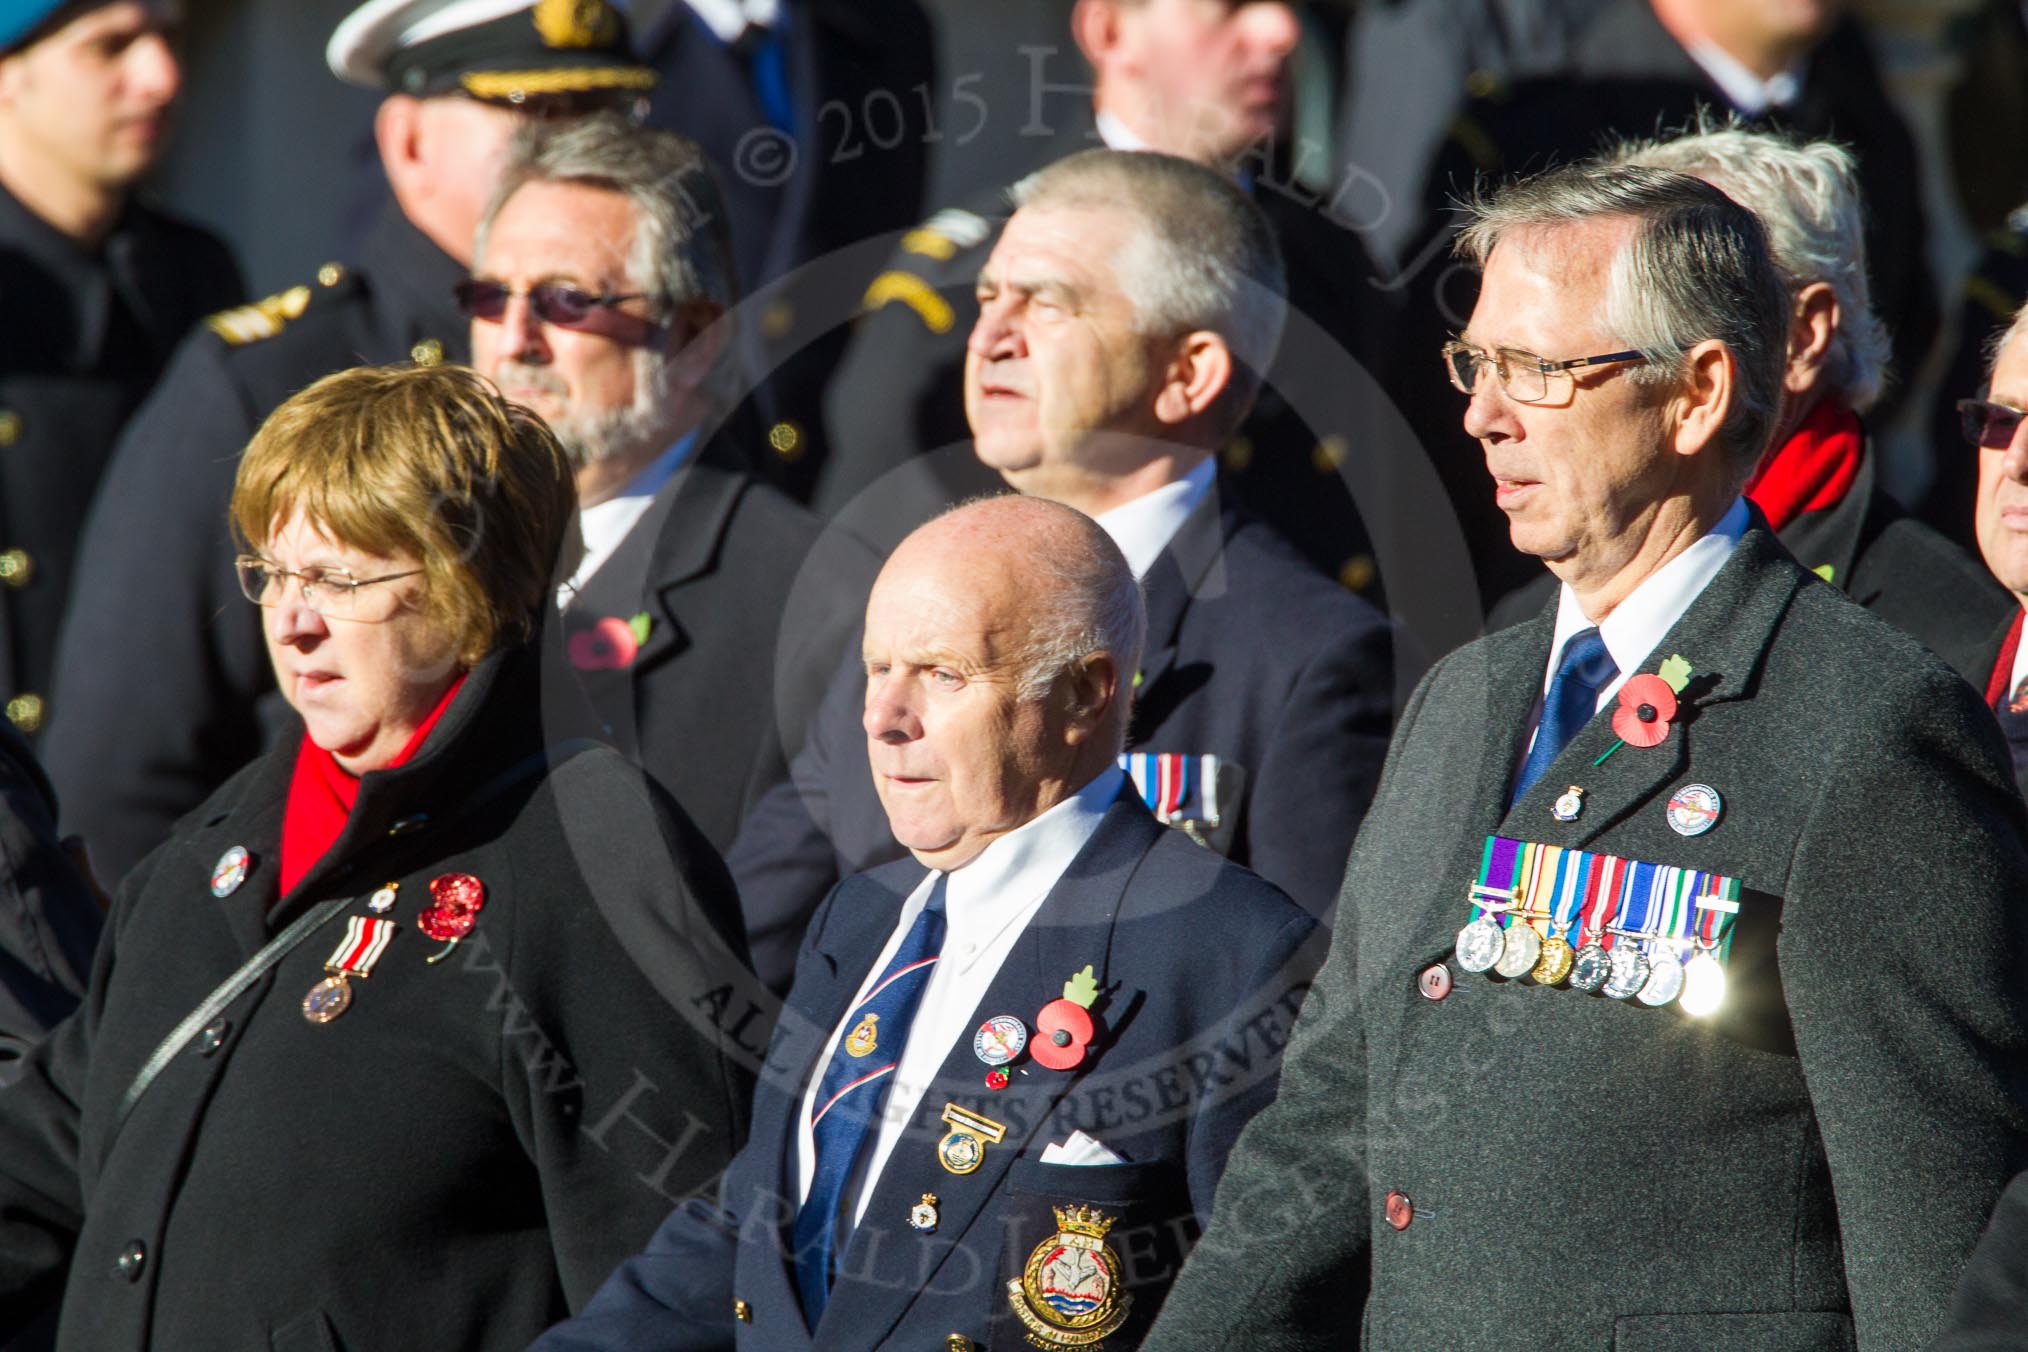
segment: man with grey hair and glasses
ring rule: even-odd
[[[1797,560],[1889,623],[1923,643],[1975,685],[1983,685],[1992,666],[1991,632],[2014,606],[1967,552],[1911,517],[1877,485],[1877,462],[1862,422],[1890,377],[1888,335],[1871,308],[1859,184],[1851,153],[1830,141],[1811,141],[1702,117],[1684,136],[1625,142],[1604,155],[1604,163],[1680,170],[1708,181],[1760,217],[1790,304],[1781,414],[1771,446],[1742,490]],[[1555,591],[1557,578],[1547,572],[1496,605],[1490,622],[1500,628],[1532,617]]]
[[[886,561],[867,603],[860,681],[861,723],[881,804],[911,857],[841,882],[812,919],[755,1096],[750,1141],[727,1170],[717,1196],[680,1205],[641,1254],[623,1263],[578,1315],[537,1343],[540,1352],[671,1352],[744,1347],[829,1349],[1136,1346],[1204,1218],[1238,1129],[1271,1098],[1285,1029],[1314,969],[1316,922],[1271,885],[1160,825],[1118,767],[1147,620],[1127,558],[1110,533],[1073,508],[1033,497],[1001,496],[964,505],[913,531]]]
[[[1241,1135],[1213,1217],[1146,1346],[1161,1349],[1427,1348],[1608,1347],[1895,1349],[1921,1346],[1940,1329],[1951,1288],[2028,1136],[2014,1088],[2028,1047],[2027,813],[1991,719],[1970,687],[1930,654],[1802,568],[1740,493],[1779,421],[1789,308],[1759,220],[1706,182],[1671,170],[1585,165],[1543,173],[1476,203],[1459,248],[1484,273],[1476,309],[1444,354],[1515,546],[1547,563],[1561,592],[1531,623],[1491,635],[1442,659],[1410,700],[1344,882],[1332,950],[1292,1038],[1278,1100]]]
[[[732,254],[716,182],[696,146],[676,134],[642,129],[614,113],[566,124],[532,124],[511,143],[501,182],[478,227],[473,273],[456,290],[471,323],[473,366],[549,422],[575,465],[586,556],[559,592],[566,652],[615,741],[668,789],[721,852],[760,793],[777,780],[851,631],[877,562],[869,551],[740,469],[753,442],[745,420],[728,418],[732,311],[737,299]]]

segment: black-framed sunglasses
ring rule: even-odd
[[[1973,446],[1985,449],[2004,449],[2011,444],[2021,422],[2028,413],[2008,405],[1980,399],[1965,399],[1957,402],[1963,436]]]
[[[501,282],[469,277],[457,283],[453,290],[459,307],[467,317],[491,323],[499,322],[505,314],[509,300],[515,295],[525,295],[532,310],[543,322],[566,328],[581,326],[599,309],[614,307],[626,301],[648,298],[648,293],[593,293],[568,283],[545,281],[520,292]]]

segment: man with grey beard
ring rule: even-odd
[[[641,129],[614,114],[571,123],[530,125],[513,142],[502,179],[477,231],[474,272],[457,290],[471,324],[473,366],[548,420],[575,464],[585,556],[559,589],[566,658],[579,674],[615,742],[668,789],[721,851],[755,799],[782,777],[826,675],[835,668],[878,564],[871,552],[740,470],[751,428],[728,415],[735,297],[731,248],[718,188],[696,146],[675,134]]]

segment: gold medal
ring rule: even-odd
[[[976,1171],[984,1161],[985,1146],[1003,1141],[1007,1130],[1004,1125],[955,1104],[947,1104],[941,1117],[952,1129],[940,1142],[938,1148],[939,1163],[950,1173],[964,1175]]]
[[[1529,974],[1531,979],[1539,985],[1550,986],[1558,985],[1569,975],[1574,962],[1574,952],[1568,943],[1560,937],[1553,936],[1542,941],[1537,962]]]

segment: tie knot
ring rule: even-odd
[[[1559,669],[1579,679],[1595,691],[1609,682],[1618,671],[1597,627],[1591,627],[1576,632],[1566,641]]]

